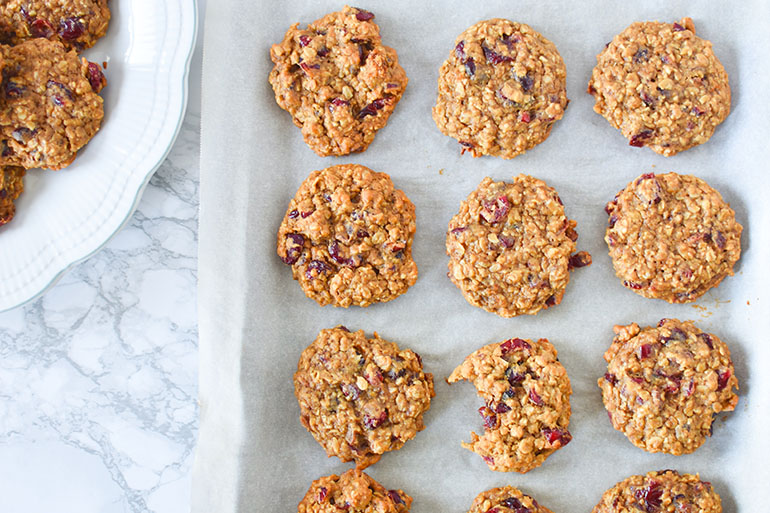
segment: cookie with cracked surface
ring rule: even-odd
[[[38,38],[26,41],[16,46],[0,46],[4,62],[0,99],[0,165],[17,165],[28,169],[40,167],[56,170],[66,167],[73,161],[77,153],[99,130],[103,116],[103,99],[97,94],[106,83],[99,66],[79,58],[74,51],[66,51],[61,43]]]
[[[615,338],[603,357],[608,362],[607,373],[598,380],[604,403],[614,428],[624,433],[633,444],[649,452],[663,452],[676,455],[694,452],[712,433],[712,425],[718,413],[735,409],[739,398],[733,390],[738,384],[727,345],[715,335],[703,332],[691,322],[683,322],[676,319],[662,319],[657,327],[640,328],[636,323],[626,326],[615,326]]]
[[[662,299],[671,303],[685,303],[694,301],[710,289],[719,285],[726,276],[734,274],[733,267],[740,257],[740,239],[742,227],[735,219],[735,213],[716,191],[700,178],[672,173],[657,175],[648,172],[634,180],[605,207],[609,219],[605,237],[616,274],[622,281],[624,286],[644,297]]]
[[[475,157],[490,155],[510,159],[543,142],[550,134],[553,124],[562,117],[567,106],[565,65],[554,44],[527,25],[498,18],[480,22],[467,29],[456,39],[454,48],[439,70],[438,95],[433,111],[434,121],[441,132],[457,140],[463,148]]]
[[[322,330],[314,342],[302,352],[294,378],[295,393],[300,406],[302,424],[324,448],[329,456],[336,456],[345,462],[354,460],[358,469],[363,469],[377,462],[383,453],[400,448],[424,428],[423,415],[430,407],[430,401],[434,394],[432,374],[423,372],[421,357],[413,351],[399,348],[395,343],[384,340],[377,333],[369,340],[362,330],[351,332],[342,325],[332,329]]]
[[[340,475],[334,475],[323,477],[313,482],[305,496],[298,506],[298,513],[337,513],[341,508],[350,513],[408,513],[411,504],[413,499],[402,490],[388,490],[365,473],[356,469],[351,469]]]
[[[329,14],[301,29],[297,23],[289,29],[281,43],[272,46],[270,54],[275,65],[269,76],[278,105],[291,114],[294,122],[301,130],[305,142],[319,156],[339,156],[366,150],[379,130],[384,127],[403,93],[408,81],[395,50],[382,44],[379,29],[371,12],[346,6],[342,11]]]
[[[487,176],[461,205],[459,212],[449,223],[446,239],[446,250],[450,258],[448,276],[461,291],[469,303],[501,316],[510,317],[522,314],[535,314],[540,310],[560,303],[569,279],[569,270],[591,264],[591,256],[586,252],[575,253],[578,234],[574,229],[577,223],[566,217],[563,205],[556,191],[542,181],[526,175],[518,175],[512,183],[494,182]]]
[[[481,493],[475,498],[471,507],[468,513],[553,513],[552,511],[541,505],[532,497],[523,493],[515,487],[509,486],[491,489]]]
[[[44,38],[61,41],[69,49],[73,49],[79,52],[94,45],[97,40],[105,35],[110,19],[108,0],[5,0],[0,7],[0,43],[15,45],[33,38]]]
[[[352,305],[364,307],[376,302],[389,301],[404,293],[416,282],[418,271],[412,256],[412,241],[416,228],[415,207],[402,191],[395,189],[389,176],[360,165],[349,164],[333,166],[310,174],[302,184],[288,208],[278,233],[277,252],[284,263],[291,266],[294,278],[299,282],[306,295],[321,304],[345,307]]]
[[[471,354],[451,374],[447,380],[449,384],[465,379],[473,384],[486,404],[478,409],[486,429],[481,437],[472,431],[470,443],[463,443],[462,446],[480,455],[492,471],[513,472],[525,473],[539,466],[554,452],[569,443],[572,438],[568,428],[571,411],[569,400],[572,390],[566,371],[558,360],[556,348],[545,338],[534,341],[515,338],[499,343],[489,344]]]
[[[731,95],[727,73],[713,51],[711,42],[696,36],[692,19],[686,18],[677,23],[635,22],[615,37],[597,57],[597,62],[588,85],[588,91],[596,100],[594,110],[604,117],[628,139],[631,146],[640,147],[647,146],[659,154],[670,156],[707,141],[729,114]]]
[[[722,513],[721,499],[709,482],[700,481],[699,475],[681,474],[674,470],[651,471],[645,475],[634,475],[618,483],[604,493],[599,503],[593,508],[592,513],[636,513],[640,511],[668,513],[680,512],[703,513]]]
[[[11,221],[15,213],[15,207],[14,202],[23,191],[23,177],[25,173],[25,169],[17,166],[0,166],[0,226],[4,225]]]

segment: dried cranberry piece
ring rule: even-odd
[[[568,263],[568,267],[571,271],[571,269],[584,267],[589,265],[593,262],[590,254],[584,251],[582,251],[570,256]]]
[[[37,18],[30,22],[30,33],[32,37],[40,37],[47,38],[53,35],[55,31],[54,30],[52,25],[46,20],[41,18]]]
[[[608,372],[604,374],[604,379],[612,385],[616,385],[618,380],[617,381],[617,377],[613,374]]]
[[[306,279],[310,280],[315,279],[311,271],[315,270],[317,275],[330,271],[331,269],[328,264],[322,261],[318,260],[311,260],[306,268],[305,275]]]
[[[376,387],[381,385],[383,381],[383,376],[380,370],[376,369],[374,373],[369,373],[365,374],[365,378],[369,384]]]
[[[349,264],[349,260],[341,256],[338,241],[334,241],[328,245],[328,250],[329,254],[332,259],[337,263],[341,265]]]
[[[61,38],[65,41],[73,41],[82,36],[85,32],[85,28],[79,18],[80,17],[67,17],[69,18],[62,19],[59,24],[59,30],[58,32]]]
[[[703,113],[704,115],[705,111],[700,109],[696,106],[692,108],[692,112],[697,116],[700,117]]]
[[[374,417],[375,416],[364,415],[364,419],[363,421],[366,428],[371,430],[376,428],[383,424],[387,419],[388,415],[386,410],[383,410],[378,416]]]
[[[381,110],[387,103],[385,99],[377,99],[372,102],[359,111],[357,118],[360,120],[367,116],[372,115],[376,115],[378,110]]]
[[[539,395],[535,390],[534,388],[530,388],[529,391],[529,398],[534,404],[538,406],[542,406],[544,403],[542,399]]]
[[[618,217],[614,214],[612,214],[609,219],[608,222],[609,228],[613,228],[616,223],[618,219]]]
[[[500,510],[498,508],[494,507],[489,509],[484,513],[500,513]]]
[[[513,509],[518,509],[522,507],[521,503],[517,498],[513,497],[508,497],[501,502],[501,505],[505,506],[506,508]]]
[[[504,355],[516,350],[527,350],[531,349],[530,344],[526,341],[522,339],[518,338],[513,338],[501,343],[501,354]]]
[[[92,88],[94,92],[98,93],[103,89],[106,84],[106,80],[98,64],[93,63],[89,62],[87,67],[88,71],[88,79]]]
[[[488,63],[495,65],[505,62],[509,62],[513,60],[510,56],[504,56],[482,45],[482,49],[485,57]]]
[[[285,255],[281,260],[288,265],[292,265],[297,262],[303,250],[305,239],[303,235],[293,233],[286,235],[285,248]]]
[[[516,391],[512,388],[508,388],[502,395],[502,399],[510,399],[516,396]]]
[[[300,217],[304,219],[305,218],[309,217],[311,215],[316,211],[314,210],[310,210],[312,211],[304,211],[300,212]]]
[[[637,489],[635,492],[635,496],[643,505],[648,513],[652,513],[660,510],[662,502],[661,500],[663,492],[663,490],[657,481],[651,481],[647,487]]]
[[[510,385],[514,387],[519,386],[525,380],[526,376],[525,374],[513,371],[510,367],[506,370],[505,375]]]
[[[491,224],[496,224],[506,218],[510,209],[508,197],[503,195],[493,200],[482,201],[483,210],[480,212],[481,217]]]
[[[374,14],[368,11],[362,10],[363,9],[359,9],[356,13],[356,19],[359,21],[366,21],[370,20],[374,18]]]
[[[548,306],[553,306],[557,304],[557,300],[555,295],[551,295],[545,302],[545,304]]]
[[[682,25],[676,22],[674,22],[673,25],[673,31],[675,32],[684,31],[685,29]]]
[[[529,112],[527,111],[522,111],[520,114],[520,121],[524,123],[529,123],[531,120],[531,116]]]
[[[711,350],[713,350],[714,346],[713,345],[713,340],[709,333],[699,333],[698,336],[709,348]]]
[[[640,96],[643,102],[647,107],[654,108],[654,107],[656,103],[655,99],[649,95],[645,92],[642,92]]]
[[[642,47],[634,54],[633,59],[634,63],[640,64],[639,63],[647,61],[649,58],[649,51],[646,47]]]
[[[506,248],[511,248],[515,245],[515,241],[514,237],[503,235],[499,235],[498,238],[502,246]]]
[[[341,98],[335,98],[330,101],[330,103],[334,106],[339,107],[344,106],[348,106],[349,102],[348,101]]]
[[[489,465],[494,465],[494,458],[490,456],[482,456],[482,459]]]
[[[299,213],[297,209],[295,209],[291,211],[287,215],[289,219],[295,219],[299,217]]]
[[[718,384],[717,391],[720,391],[726,387],[731,376],[730,370],[726,370],[723,372],[718,372]]]
[[[324,502],[326,500],[328,493],[328,489],[325,487],[321,487],[317,495],[317,502],[320,503]]]
[[[454,50],[456,57],[461,60],[465,59],[466,55],[464,49],[464,41],[460,41],[456,46]]]
[[[366,230],[360,229],[357,232],[357,237],[360,238],[364,238],[369,237],[369,233]]]
[[[643,284],[626,280],[623,283],[623,285],[634,290],[638,290],[643,288],[644,286]]]
[[[495,413],[500,414],[507,413],[505,412],[511,411],[511,407],[506,404],[502,402],[499,402],[494,409]]]
[[[549,443],[557,448],[562,447],[568,444],[572,439],[572,435],[568,430],[547,428],[543,428],[542,432],[546,439]]]
[[[652,345],[650,344],[642,344],[639,349],[639,356],[642,360],[647,358],[651,356],[653,349]]]
[[[317,51],[317,56],[320,57],[324,57],[328,55],[330,51],[326,46],[323,47]]]
[[[300,47],[305,47],[310,43],[312,39],[310,36],[306,35],[302,35],[299,37],[299,41]]]
[[[402,505],[405,505],[405,502],[398,491],[396,490],[388,490],[388,495],[394,503]]]
[[[632,136],[629,142],[630,146],[638,147],[642,147],[647,143],[645,142],[653,136],[653,130],[646,129]]]
[[[320,69],[320,64],[316,63],[311,65],[306,63],[307,62],[302,62],[300,63],[299,64],[300,68],[307,73],[314,69]]]
[[[498,422],[497,416],[494,411],[485,405],[486,406],[481,406],[478,410],[479,415],[482,417],[485,428],[489,429],[493,429],[497,426]]]
[[[339,325],[335,328],[337,328],[348,333],[350,333],[350,331],[346,326],[342,325]]]

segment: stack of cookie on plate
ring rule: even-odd
[[[107,0],[73,0],[52,2],[44,0],[7,0],[0,5],[0,69],[3,73],[0,88],[0,225],[10,222],[15,212],[14,200],[23,192],[23,177],[27,169],[36,168],[60,170],[72,163],[77,153],[99,130],[103,116],[103,100],[98,94],[107,83],[99,65],[80,57],[78,53],[90,47],[106,33],[110,17]]]
[[[322,331],[301,355],[293,382],[303,425],[331,456],[356,463],[356,469],[314,481],[297,511],[408,511],[412,499],[402,490],[388,490],[362,472],[388,451],[399,449],[424,428],[423,417],[434,395],[433,375],[424,371],[420,355],[379,337],[339,326]],[[323,305],[363,307],[396,299],[414,285],[419,274],[411,252],[416,229],[415,206],[387,175],[357,164],[340,164],[310,173],[288,205],[277,235],[277,254],[308,297]],[[573,270],[592,264],[591,254],[578,250],[576,226],[557,192],[540,179],[521,174],[508,182],[484,178],[460,205],[446,230],[447,275],[470,304],[502,317],[532,315],[561,303]],[[440,70],[433,118],[439,130],[458,141],[462,153],[511,159],[544,142],[567,108],[566,67],[555,45],[528,25],[503,19],[478,22],[458,36]],[[383,44],[372,12],[346,7],[302,28],[294,24],[270,53],[275,65],[269,77],[278,105],[290,113],[309,147],[320,156],[341,156],[366,150],[394,110],[408,83],[395,51]],[[711,433],[715,414],[736,409],[738,383],[726,343],[688,322],[663,318],[656,327],[614,326],[615,337],[604,356],[608,371],[597,380],[611,424],[641,449],[678,455],[695,451]],[[612,40],[599,55],[587,91],[596,98],[595,110],[623,133],[632,147],[648,147],[666,157],[707,141],[730,111],[730,92],[726,73],[706,41],[696,36],[691,19],[673,23],[634,23]],[[687,175],[646,173],[634,179],[607,204],[608,225],[605,238],[616,273],[624,287],[640,295],[673,303],[691,303],[731,274],[740,256],[741,226],[720,194],[699,178]],[[448,384],[467,379],[484,401],[479,411],[485,430],[461,445],[478,454],[492,471],[526,473],[573,440],[569,430],[571,382],[553,344],[546,339],[531,340],[514,337],[475,349],[447,378]],[[593,512],[658,511],[721,512],[721,501],[711,485],[696,476],[669,470],[628,477],[605,493]],[[474,513],[522,513],[551,511],[514,487],[509,486],[482,491],[469,510]]]

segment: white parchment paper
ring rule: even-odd
[[[770,74],[770,9],[764,0],[732,2],[697,0],[597,1],[360,1],[358,6],[375,12],[385,44],[396,48],[410,81],[403,99],[366,153],[340,158],[320,158],[307,148],[288,114],[277,107],[267,77],[270,70],[269,49],[297,20],[305,24],[342,7],[341,2],[222,0],[207,5],[203,79],[200,247],[200,438],[194,473],[193,512],[293,511],[313,479],[351,468],[326,454],[301,425],[291,379],[300,353],[322,329],[340,324],[380,335],[421,353],[426,370],[435,374],[436,396],[425,419],[427,428],[398,451],[387,454],[367,472],[389,488],[401,488],[414,497],[412,512],[466,511],[479,491],[510,483],[556,512],[589,512],[607,488],[630,475],[665,468],[695,473],[714,483],[727,512],[766,512],[770,501],[770,445],[766,428],[770,415],[769,204]],[[421,276],[406,295],[388,303],[363,309],[322,308],[305,296],[275,253],[275,235],[289,200],[309,172],[338,163],[360,163],[388,174],[416,205],[418,227],[413,251]],[[561,305],[534,316],[504,319],[469,305],[446,276],[445,229],[461,200],[486,176],[505,180],[521,172],[544,179],[560,193],[569,216],[578,221],[579,248],[593,253],[594,265],[574,272]],[[602,355],[611,342],[613,324],[653,324],[663,317],[690,319],[729,342],[741,388],[737,411],[718,418],[712,438],[693,454],[677,457],[643,452],[610,427],[595,380],[607,369]],[[459,144],[438,132],[431,117],[439,66],[451,51],[455,37],[472,23],[493,17],[505,17],[530,24],[555,43],[567,65],[569,108],[546,142],[512,161],[461,156]],[[636,20],[678,21],[683,15],[693,17],[699,35],[711,40],[730,77],[733,96],[732,113],[708,143],[671,158],[633,147],[592,109],[593,99],[584,92],[598,51],[617,33]],[[641,172],[692,173],[707,180],[731,203],[745,229],[737,272],[693,305],[673,305],[643,298],[625,290],[614,275],[603,238],[606,221],[603,205]],[[482,403],[469,383],[448,387],[443,380],[466,355],[482,345],[512,337],[548,337],[555,345],[572,381],[572,442],[526,475],[491,472],[478,456],[460,447],[471,431],[484,429],[475,409]]]

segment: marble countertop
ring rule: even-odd
[[[189,511],[191,480],[190,473],[197,436],[197,336],[196,297],[201,55],[204,0],[199,1],[200,23],[197,47],[191,64],[189,104],[183,125],[169,156],[151,180],[134,215],[126,227],[99,252],[64,275],[60,282],[38,300],[0,315],[0,511],[4,513],[111,513],[140,512],[179,513]]]

